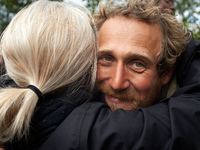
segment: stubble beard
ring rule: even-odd
[[[120,104],[116,103],[111,103],[113,102],[108,101],[105,99],[106,102],[112,111],[114,111],[120,108],[121,108],[124,110],[135,110],[143,107],[147,107],[157,102],[159,99],[161,91],[161,87],[162,87],[161,83],[159,83],[150,89],[149,93],[145,95],[140,95],[133,91],[128,90],[116,91],[115,91],[109,86],[104,85],[106,84],[100,83],[97,88],[102,91],[105,95],[108,95],[116,98],[122,100],[131,101],[131,104],[129,105],[121,103]]]

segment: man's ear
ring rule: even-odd
[[[171,68],[162,75],[162,84],[165,85],[169,82],[174,72],[174,68],[175,70],[174,66],[173,68]]]

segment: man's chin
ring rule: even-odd
[[[135,110],[135,109],[132,105],[128,105],[128,106],[124,104],[111,103],[107,103],[111,110],[114,111],[118,109],[129,110]]]
[[[123,100],[110,96],[105,96],[105,98],[106,102],[111,109],[112,111],[122,108],[120,109],[127,110],[135,110],[134,106],[132,101],[128,100]]]

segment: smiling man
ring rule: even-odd
[[[134,110],[143,107],[147,107],[160,100],[162,88],[169,83],[173,73],[177,59],[183,51],[185,45],[179,41],[184,41],[183,36],[177,37],[172,35],[176,32],[181,32],[181,29],[178,29],[175,24],[173,25],[168,22],[163,22],[162,18],[149,18],[141,15],[140,13],[137,17],[137,10],[128,12],[128,9],[123,15],[123,11],[115,10],[115,12],[106,12],[104,17],[102,12],[97,21],[97,26],[99,31],[98,36],[98,42],[99,46],[98,55],[98,72],[97,70],[98,87],[105,95],[105,100],[111,109],[114,110],[121,108],[125,110]],[[166,27],[167,25],[173,26],[174,31]],[[162,14],[167,16],[169,14]]]
[[[98,41],[99,45],[98,74],[99,87],[105,95],[105,99],[109,106],[114,110],[118,108],[122,108],[125,110],[136,109],[139,107],[143,107],[151,105],[158,97],[161,91],[161,86],[167,84],[172,74],[172,73],[167,74],[161,78],[157,67],[158,57],[161,52],[162,42],[161,38],[162,34],[158,25],[150,25],[133,19],[133,20],[120,17],[114,17],[105,22],[101,28],[99,35]]]

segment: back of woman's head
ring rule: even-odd
[[[1,43],[2,52],[8,74],[16,83],[20,88],[16,89],[12,88],[1,89],[0,96],[0,140],[4,141],[11,140],[17,135],[19,137],[27,133],[30,120],[38,100],[37,95],[32,90],[25,88],[29,85],[34,85],[41,91],[43,95],[50,93],[64,86],[69,94],[79,89],[83,85],[87,85],[91,91],[95,85],[96,69],[96,33],[93,21],[88,11],[82,7],[60,2],[52,2],[44,0],[42,1],[38,1],[23,9],[17,14],[8,26],[2,36]]]

